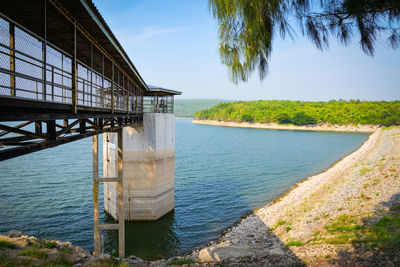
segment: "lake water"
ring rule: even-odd
[[[127,256],[132,254],[148,259],[164,257],[187,252],[220,236],[220,232],[231,225],[247,212],[270,202],[302,179],[322,171],[341,158],[355,150],[366,140],[368,134],[352,133],[312,132],[234,128],[197,125],[193,125],[189,119],[176,119],[175,180],[175,210],[155,222],[135,222],[126,224],[126,244]],[[12,229],[22,230],[29,234],[69,241],[88,249],[93,250],[92,195],[92,162],[91,137],[79,141],[5,161],[0,163],[0,233],[5,233]],[[109,230],[105,235],[105,243],[107,251],[112,251],[117,243],[117,233]],[[107,215],[102,214],[102,221],[112,221]]]

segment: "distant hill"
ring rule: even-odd
[[[174,112],[177,118],[178,117],[193,117],[194,113],[198,112],[205,109],[208,109],[220,103],[227,102],[233,102],[233,100],[213,99],[175,99],[174,104]]]

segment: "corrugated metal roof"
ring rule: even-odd
[[[175,95],[181,95],[182,93],[182,92],[170,89],[164,88],[157,86],[147,84],[147,87],[151,90],[149,91],[158,92],[162,92]]]

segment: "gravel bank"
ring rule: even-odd
[[[192,123],[196,124],[218,126],[226,127],[249,128],[266,129],[289,130],[312,131],[324,131],[347,132],[374,132],[381,127],[374,125],[364,125],[360,126],[350,125],[332,125],[324,123],[323,124],[302,126],[288,125],[281,125],[273,123],[264,124],[256,123],[250,123],[224,122],[220,122],[213,120],[193,120]]]
[[[347,231],[347,227],[365,229],[388,213],[392,207],[400,206],[400,129],[384,130],[379,129],[356,151],[344,158],[326,171],[308,178],[296,185],[291,190],[274,202],[257,210],[228,230],[218,242],[199,251],[193,252],[193,256],[197,256],[201,262],[227,262],[231,265],[301,265],[306,264],[311,266],[352,264],[350,265],[379,264],[390,265],[394,261],[398,260],[399,253],[378,256],[372,252],[365,249],[363,243],[355,244],[352,240],[352,235],[345,240],[337,240],[344,235],[337,236],[335,230],[339,222],[345,222],[349,224],[341,227]]]

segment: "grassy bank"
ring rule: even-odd
[[[342,159],[326,171],[308,178],[299,183],[291,190],[274,202],[258,209],[227,231],[217,244],[205,248],[198,253],[202,261],[214,261],[233,262],[233,266],[256,266],[260,264],[324,266],[397,266],[400,262],[400,128],[392,127],[385,130],[378,130],[356,151]]]

